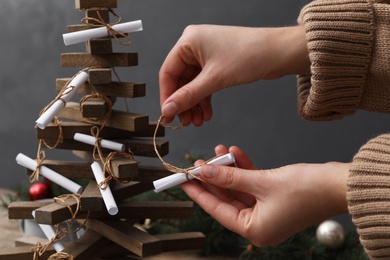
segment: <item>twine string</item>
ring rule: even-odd
[[[156,138],[158,130],[160,126],[173,130],[177,130],[183,127],[182,122],[180,125],[176,126],[171,126],[164,123],[164,116],[160,116],[157,123],[154,133],[153,138],[153,143],[155,152],[165,168],[169,171],[173,173],[184,173],[186,176],[187,180],[189,180],[189,176],[193,177],[193,178],[201,181],[204,182],[202,178],[197,175],[190,173],[190,171],[194,169],[200,167],[198,166],[194,166],[186,168],[181,168],[177,166],[171,164],[164,161],[158,150],[156,143]],[[215,158],[211,158],[203,163],[204,164],[210,161]]]
[[[37,157],[36,159],[37,165],[34,171],[30,176],[29,179],[30,183],[32,183],[36,181],[38,181],[40,174],[40,169],[46,157],[45,151],[41,150],[42,143],[43,143],[42,139],[39,139],[37,153]]]
[[[81,20],[83,23],[90,27],[96,28],[97,27],[106,27],[108,33],[120,44],[124,46],[128,46],[132,43],[130,39],[127,34],[119,32],[111,27],[121,22],[121,17],[112,10],[113,9],[107,8],[92,8],[88,10],[96,10],[98,17],[99,18],[90,17],[86,17]],[[100,13],[100,10],[107,10],[116,17],[117,17],[117,21],[113,23],[106,23],[102,17]],[[125,41],[121,41],[118,37],[124,38],[127,40]]]

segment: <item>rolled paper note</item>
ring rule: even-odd
[[[98,28],[90,29],[63,34],[63,39],[66,46],[87,41],[93,39],[105,37],[109,36],[109,33],[106,27],[100,27]],[[113,25],[110,27],[114,30],[120,33],[128,33],[135,32],[143,30],[142,22],[140,19],[135,21],[129,22]]]
[[[40,129],[44,129],[48,124],[58,113],[65,105],[74,95],[82,84],[87,81],[88,77],[88,73],[83,71],[78,74],[75,77],[67,86],[69,88],[69,92],[68,93],[65,89],[65,93],[61,96],[61,99],[57,100],[36,120],[36,124]]]
[[[75,194],[80,194],[82,191],[82,187],[78,184],[72,181],[58,173],[50,169],[45,166],[40,166],[40,174],[53,182],[66,189]],[[29,169],[33,171],[35,170],[37,166],[37,162],[36,161],[21,153],[19,153],[16,157],[16,162],[24,167]]]
[[[118,208],[110,188],[108,184],[105,189],[103,189],[99,188],[108,212],[111,215],[116,215],[118,212]],[[103,182],[105,178],[104,179],[103,171],[99,163],[94,161],[91,165],[92,170],[98,185],[102,182]]]
[[[176,173],[157,180],[153,182],[155,189],[154,191],[157,193],[162,191],[180,184],[186,181],[187,181],[187,174],[185,173]],[[224,165],[229,165],[235,163],[235,161],[234,156],[230,153],[223,155],[216,158],[208,162],[207,164]],[[200,171],[200,166],[188,171],[191,174],[195,175],[199,175]],[[188,175],[188,179],[192,179],[195,178],[191,175]]]
[[[54,230],[52,226],[50,225],[42,224],[38,224],[41,229],[49,241],[55,237],[56,235]],[[64,246],[59,242],[56,242],[52,244],[57,253],[60,252],[64,250]],[[32,211],[32,214],[35,219],[35,211]]]
[[[100,147],[109,149],[117,151],[124,151],[125,149],[125,145],[120,143],[103,139],[101,139],[100,142]],[[95,146],[96,138],[93,136],[80,133],[75,133],[74,138],[74,140],[88,144]]]

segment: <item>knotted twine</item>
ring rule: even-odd
[[[153,143],[155,152],[165,168],[169,171],[173,173],[184,173],[186,176],[187,180],[189,180],[189,176],[193,177],[195,179],[205,182],[202,178],[197,175],[190,173],[190,171],[201,166],[201,165],[206,164],[210,161],[217,157],[214,157],[206,161],[200,165],[186,168],[181,168],[177,166],[171,164],[164,161],[159,152],[157,148],[156,142],[156,138],[158,130],[160,126],[173,130],[177,130],[183,127],[183,124],[181,123],[177,126],[171,126],[164,123],[164,116],[160,116],[157,122],[153,137]]]
[[[59,203],[66,206],[71,214],[71,219],[66,222],[68,228],[61,228],[59,223],[55,225],[56,230],[55,235],[49,242],[43,245],[39,242],[34,247],[30,248],[33,253],[33,260],[38,260],[40,256],[44,254],[48,247],[57,242],[61,241],[69,234],[73,234],[77,232],[81,229],[85,227],[88,217],[81,223],[77,220],[77,216],[80,208],[80,199],[81,195],[77,194],[65,194],[54,198],[54,203]],[[54,260],[57,259],[64,259],[73,260],[73,256],[65,252],[59,252],[50,256],[48,259]],[[75,199],[77,204],[74,211],[70,205],[66,201],[71,198]],[[67,230],[72,227],[77,224],[78,227],[72,231]]]
[[[113,25],[119,24],[121,20],[121,16],[115,13],[112,9],[108,8],[93,8],[87,10],[94,10],[96,11],[99,18],[90,17],[86,17],[81,20],[83,23],[90,27],[96,28],[97,27],[106,27],[108,33],[120,44],[124,46],[127,46],[131,44],[131,41],[127,34],[123,33],[120,32],[112,28]],[[113,14],[117,19],[118,20],[113,23],[106,23],[99,12],[101,10],[106,10]],[[119,39],[119,37],[126,39],[125,43]]]

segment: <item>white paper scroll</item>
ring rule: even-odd
[[[63,39],[66,46],[87,41],[93,39],[105,37],[109,36],[109,33],[106,27],[101,27],[97,28],[79,31],[63,34]],[[129,22],[113,25],[111,27],[112,29],[120,33],[128,33],[135,32],[144,30],[143,29],[142,23],[141,19],[136,21]]]
[[[58,173],[50,169],[45,166],[40,166],[40,174],[53,182],[66,189],[75,194],[80,194],[82,191],[82,187],[78,184],[72,181]],[[33,171],[35,170],[37,166],[37,162],[36,161],[21,153],[19,153],[16,158],[16,162],[24,167],[29,169]]]
[[[44,129],[48,124],[52,120],[65,105],[65,103],[69,101],[74,95],[82,84],[87,81],[88,77],[88,73],[83,71],[82,71],[68,84],[69,92],[65,91],[64,95],[61,96],[61,100],[58,100],[51,105],[36,121],[36,125],[41,129]],[[73,89],[69,88],[73,86]]]
[[[186,181],[187,181],[187,175],[184,173],[176,173],[169,176],[160,179],[153,182],[155,189],[154,191],[157,193],[162,191],[180,184]],[[230,153],[227,154],[219,157],[218,157],[208,162],[208,164],[223,165],[229,165],[235,163],[235,161],[234,156]],[[188,172],[192,174],[197,175],[200,173],[200,167],[198,167],[194,169],[189,171]],[[188,175],[188,179],[193,179],[194,177],[190,175]]]
[[[108,184],[105,189],[101,189],[99,186],[99,189],[103,198],[103,200],[106,206],[107,210],[110,215],[116,215],[118,212],[118,208],[115,200],[113,196],[110,188]],[[94,161],[91,165],[92,170],[98,185],[102,182],[103,182],[105,178],[104,179],[103,171],[99,163]]]
[[[52,226],[50,225],[42,224],[38,224],[41,229],[49,241],[53,239],[55,236],[56,235],[54,230]],[[59,242],[56,242],[52,244],[57,253],[63,251],[65,247]],[[35,219],[35,211],[32,211],[32,214]]]
[[[100,147],[110,149],[116,151],[124,151],[125,149],[125,145],[120,143],[103,139],[101,139],[100,142]],[[96,141],[96,138],[93,136],[80,133],[75,133],[74,138],[74,140],[88,144],[94,146]]]

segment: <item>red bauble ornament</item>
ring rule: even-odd
[[[52,197],[52,192],[50,187],[47,183],[43,183],[39,182],[40,183],[35,183],[30,187],[29,192],[30,200],[34,201],[35,200],[43,199]]]

